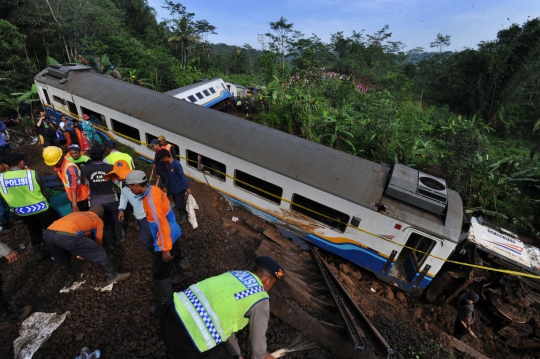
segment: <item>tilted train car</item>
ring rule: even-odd
[[[90,113],[102,120],[101,133],[133,147],[143,159],[152,160],[154,153],[146,146],[151,139],[163,134],[176,147],[187,176],[194,180],[206,183],[229,199],[272,222],[292,229],[313,243],[375,273],[379,278],[410,292],[420,292],[428,285],[441,268],[443,261],[427,254],[443,258],[449,257],[462,237],[462,200],[456,192],[446,188],[444,181],[404,166],[396,165],[394,169],[251,122],[175,99],[171,96],[94,73],[90,67],[72,64],[48,68],[34,77],[40,97],[51,116],[62,113],[75,118]]]
[[[219,78],[210,79],[204,79],[193,84],[166,92],[164,93],[176,98],[188,101],[201,106],[215,108],[220,107],[220,104],[224,101],[233,97],[229,90],[225,85],[223,80]]]

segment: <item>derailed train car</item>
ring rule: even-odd
[[[34,77],[41,100],[52,118],[62,113],[75,119],[89,113],[102,120],[98,127],[102,136],[113,138],[134,148],[143,159],[152,160],[153,152],[147,147],[150,140],[162,134],[177,148],[180,160],[188,177],[207,184],[232,201],[273,223],[291,229],[312,243],[371,271],[380,279],[411,293],[420,293],[428,286],[461,241],[467,237],[468,223],[463,226],[463,211],[460,195],[446,187],[444,180],[398,164],[393,169],[260,125],[183,101],[179,101],[167,95],[98,74],[88,67],[74,64],[52,66]]]

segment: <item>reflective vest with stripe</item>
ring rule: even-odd
[[[64,185],[67,195],[70,201],[72,200],[68,172],[69,167],[74,167],[76,173],[78,178],[77,181],[77,189],[76,193],[77,197],[77,202],[88,199],[89,195],[89,186],[81,183],[81,172],[77,164],[64,160],[64,161],[60,168],[58,169],[55,167],[58,176]]]
[[[166,144],[168,145],[162,146],[161,147],[162,149],[166,149],[171,155],[172,157],[172,152],[171,150],[173,147],[174,146],[168,143]]]
[[[37,181],[35,171],[31,170],[16,170],[5,172],[0,174],[0,184],[2,195],[12,211],[21,216],[27,216],[37,214],[46,211],[49,207],[49,203],[41,192],[41,187]]]
[[[190,286],[185,291],[174,294],[174,306],[178,315],[197,349],[202,353],[227,340],[231,334],[242,329],[249,323],[249,317],[245,316],[256,302],[269,299],[268,295],[257,276],[247,271],[232,271],[210,278]]]
[[[132,157],[126,153],[118,152],[120,151],[114,151],[116,152],[112,152],[105,158],[108,164],[114,165],[118,160],[123,160],[127,162],[129,166],[130,169],[133,169],[132,165],[132,161],[133,161]]]

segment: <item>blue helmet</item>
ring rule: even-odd
[[[110,69],[114,69],[116,67],[112,65],[111,64]]]

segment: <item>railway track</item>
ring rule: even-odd
[[[323,346],[328,347],[338,358],[390,358],[394,351],[354,301],[329,268],[326,262],[319,253],[319,249],[310,245],[309,252],[301,249],[289,240],[283,237],[276,229],[274,233],[263,233],[272,240],[263,240],[256,252],[259,255],[269,255],[274,257],[284,268],[286,272],[286,279],[276,284],[271,294],[271,313]]]

